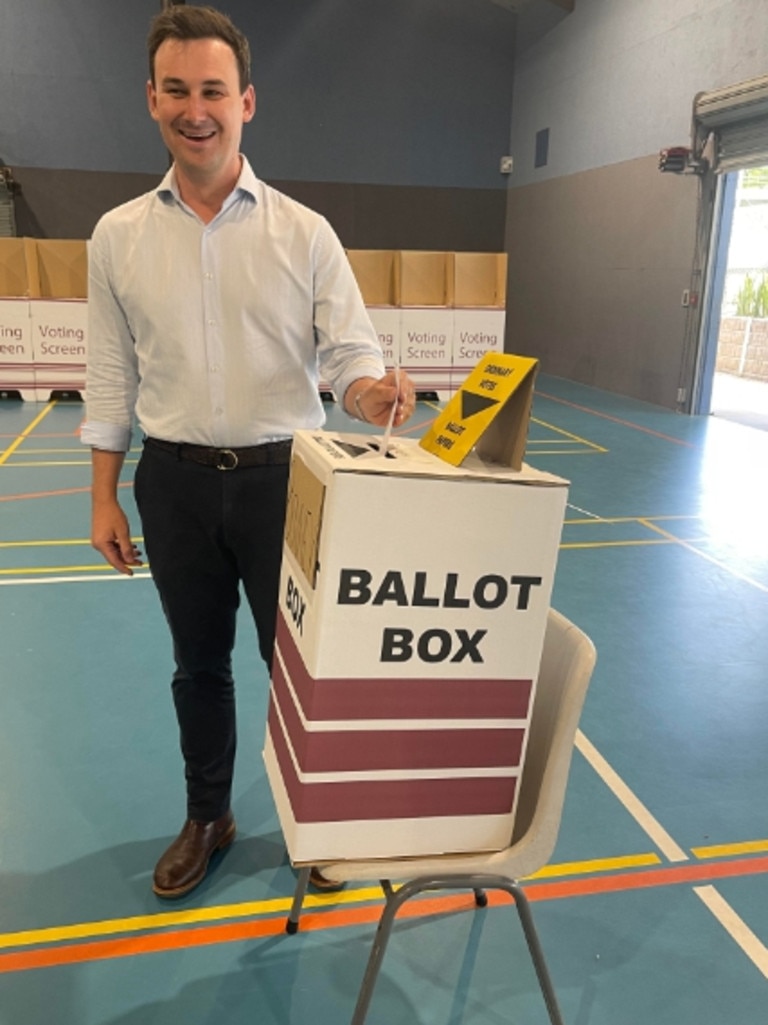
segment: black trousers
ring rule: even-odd
[[[146,446],[135,473],[135,495],[143,529],[145,549],[172,637],[175,665],[172,688],[187,782],[187,817],[208,821],[218,818],[229,809],[236,747],[235,693],[232,666],[241,581],[256,624],[261,655],[269,668],[273,650],[289,466],[281,464],[224,471],[177,458],[174,454]]]

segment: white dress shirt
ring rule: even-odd
[[[161,439],[221,447],[247,446],[290,437],[297,428],[319,428],[325,419],[318,388],[318,370],[341,400],[351,382],[361,377],[380,378],[385,371],[381,349],[341,243],[324,218],[257,179],[244,157],[239,181],[215,218],[206,225],[180,198],[172,168],[157,189],[106,213],[94,230],[89,252],[89,347],[86,388],[86,419],[80,438],[87,445],[112,451],[127,451],[135,418],[145,433]]]

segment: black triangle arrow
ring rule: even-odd
[[[491,406],[499,404],[499,400],[475,393],[467,391],[461,391],[461,419],[465,420],[479,413],[483,412]]]

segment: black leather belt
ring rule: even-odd
[[[217,448],[184,443],[179,443],[148,437],[143,442],[147,446],[171,453],[178,459],[190,461],[206,466],[227,471],[236,469],[272,465],[287,465],[290,461],[292,443],[290,439],[266,443],[257,446],[230,448]]]

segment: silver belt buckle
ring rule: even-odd
[[[230,449],[221,449],[219,452],[219,460],[216,465],[216,469],[224,471],[234,470],[238,465],[239,460],[235,452]]]

